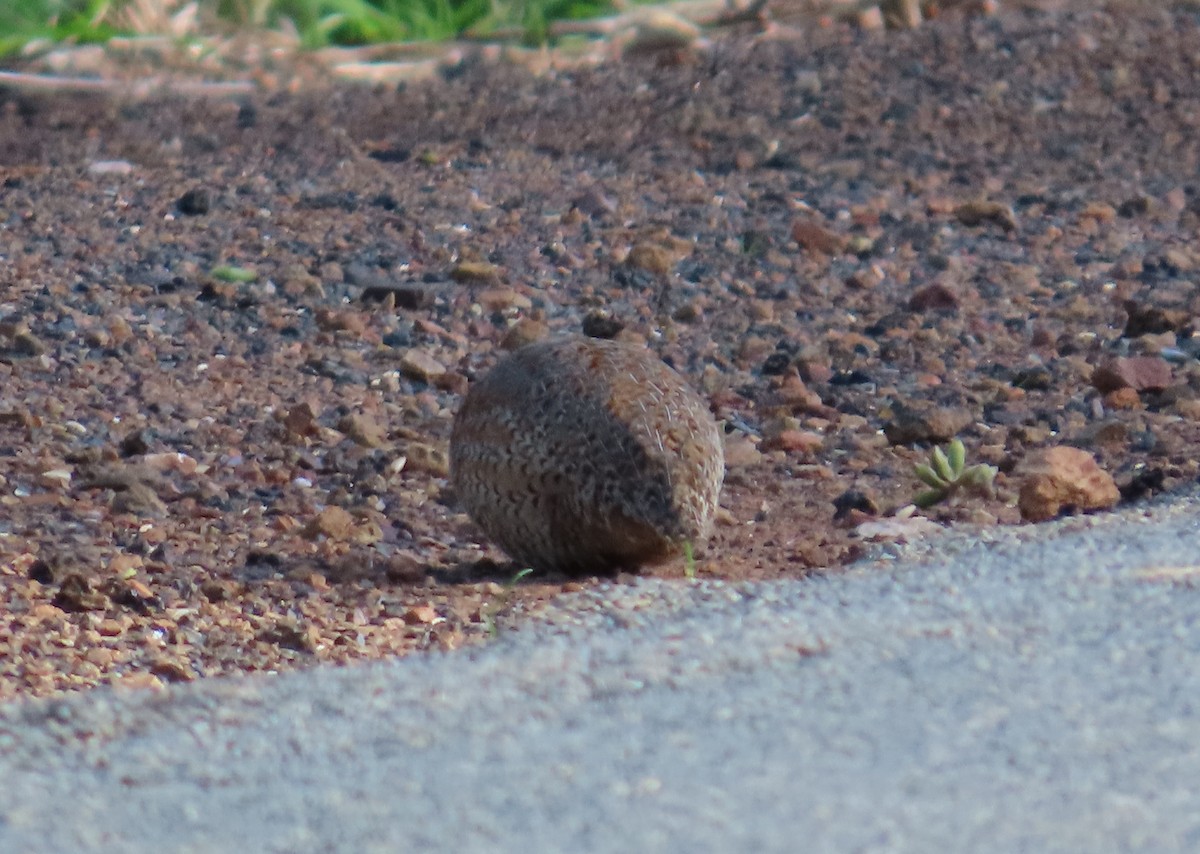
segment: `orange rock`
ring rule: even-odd
[[[806,251],[822,253],[828,255],[838,254],[842,252],[845,246],[845,238],[813,221],[799,220],[792,225],[791,234],[792,238]]]
[[[1112,391],[1103,396],[1104,403],[1108,408],[1116,410],[1125,410],[1138,409],[1142,407],[1140,398],[1136,390],[1130,387],[1124,387]]]
[[[1084,450],[1067,446],[1057,446],[1033,452],[1020,467],[1021,480],[1019,498],[1019,508],[1023,518],[1030,521],[1041,521],[1052,519],[1065,509],[1095,510],[1113,507],[1119,498],[1119,492],[1113,478],[1098,465],[1094,457]]]
[[[325,508],[306,525],[302,532],[304,536],[310,539],[315,539],[322,535],[338,540],[346,539],[354,527],[354,520],[350,513],[341,507],[332,505]]]
[[[410,607],[404,614],[404,622],[410,625],[421,624],[430,624],[435,622],[439,619],[435,608],[430,605],[427,604]]]
[[[810,454],[820,450],[823,445],[823,438],[818,434],[812,432],[792,429],[786,429],[763,441],[763,447],[768,450],[781,450],[791,453],[797,453]]]

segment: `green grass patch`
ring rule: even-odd
[[[105,41],[117,32],[105,20],[111,6],[110,0],[3,0],[0,4],[0,55],[6,55],[19,50],[31,41],[37,40],[87,42]]]
[[[193,4],[186,0],[0,0],[0,55],[13,53],[36,39],[57,42],[102,42],[116,35],[170,34],[183,39],[222,35],[256,29],[295,31],[303,47],[347,46],[402,41],[435,41],[455,38],[467,32],[483,36],[498,28],[521,27],[529,44],[546,42],[554,21],[585,19],[614,13],[613,0],[195,0],[194,23],[184,35],[167,24]]]

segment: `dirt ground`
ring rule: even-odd
[[[802,29],[785,37],[746,30],[698,51],[535,77],[514,67],[466,61],[435,82],[392,89],[336,88],[239,98],[131,100],[0,90],[0,699],[112,683],[144,686],[217,674],[366,659],[487,640],[499,620],[593,579],[537,577],[510,584],[516,572],[456,508],[444,471],[450,420],[463,391],[511,345],[549,333],[578,331],[645,342],[705,393],[727,425],[729,465],[717,532],[696,567],[701,578],[761,579],[831,570],[860,554],[865,533],[911,502],[920,486],[911,472],[933,443],[960,435],[972,461],[998,465],[997,493],[940,504],[923,515],[941,523],[1020,524],[1011,474],[1033,449],[1070,444],[1091,452],[1132,501],[1195,481],[1200,440],[1200,292],[1200,14],[1186,9],[1085,8],[1083,3],[934,21],[910,32],[870,33],[839,25]],[[1143,354],[1160,379],[1106,385],[1096,370],[1123,356]],[[682,562],[654,571],[682,578]]]

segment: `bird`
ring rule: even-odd
[[[701,545],[710,535],[724,475],[723,436],[706,402],[682,377],[644,346],[569,334],[525,345],[506,356],[470,387],[453,421],[450,444],[450,476],[453,493],[475,523],[517,563],[540,572],[560,572],[570,575],[605,574],[659,564]]]

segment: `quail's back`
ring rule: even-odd
[[[708,538],[724,473],[722,436],[705,402],[676,373],[647,349],[610,341],[571,336],[532,344],[508,356],[471,388],[454,421],[450,451],[451,481],[462,505],[486,533],[519,563],[542,570],[588,573],[658,563]]]

